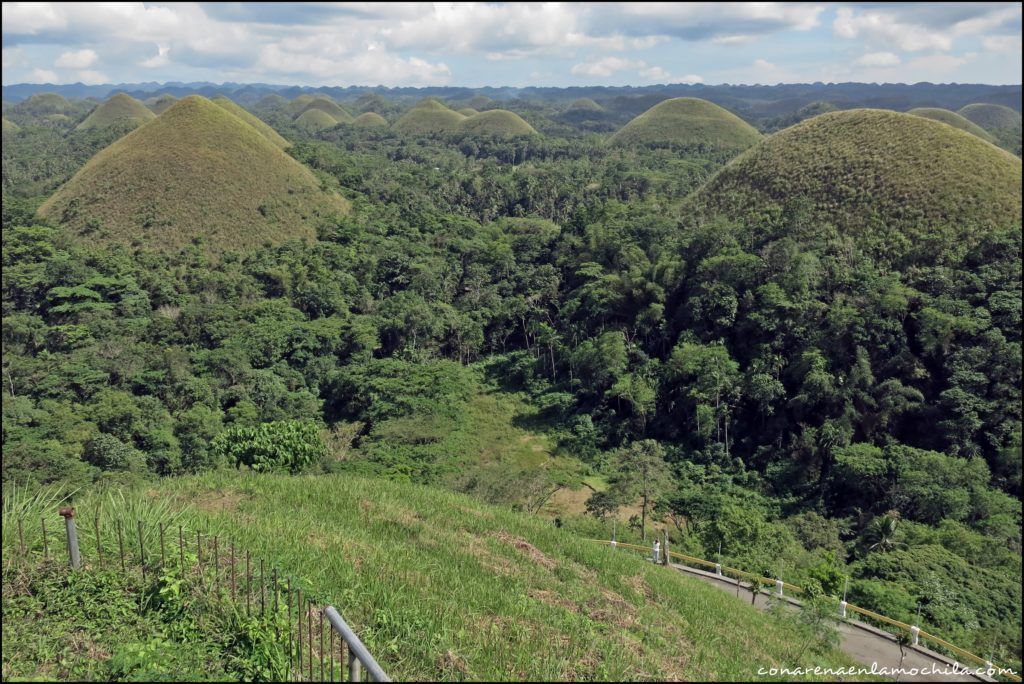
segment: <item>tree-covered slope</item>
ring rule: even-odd
[[[180,101],[155,120],[103,150],[39,208],[39,214],[65,227],[80,239],[123,242],[153,249],[179,248],[194,238],[202,238],[209,250],[247,249],[266,241],[277,242],[301,236],[313,237],[316,222],[345,212],[346,201],[322,189],[315,176],[244,121],[205,99],[194,95]]]

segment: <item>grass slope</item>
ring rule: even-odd
[[[631,146],[636,145],[669,146],[673,148],[690,149],[720,153],[738,153],[761,141],[762,137],[758,131],[738,117],[717,105],[701,99],[684,97],[663,101],[632,120],[610,138],[610,143],[614,145]]]
[[[387,120],[382,116],[374,112],[366,112],[356,117],[352,122],[355,126],[366,127],[384,127],[388,126]]]
[[[394,123],[392,128],[397,131],[405,133],[422,134],[454,132],[466,117],[450,109],[443,104],[433,99],[425,99],[416,105]]]
[[[219,96],[211,101],[250,125],[258,131],[271,142],[285,150],[291,144],[270,126],[254,115],[236,103],[224,96]]]
[[[473,109],[480,110],[495,101],[494,100],[484,95],[476,95],[465,102],[465,106]]]
[[[893,256],[944,239],[945,245],[974,243],[981,228],[1019,226],[1021,218],[1021,160],[975,136],[929,119],[890,111],[863,109],[823,114],[776,133],[726,166],[688,199],[684,210],[709,218],[720,215],[758,230],[757,226],[783,225],[784,206],[799,201],[814,219],[861,238],[859,244]]]
[[[314,108],[305,111],[296,118],[294,122],[298,127],[308,132],[316,132],[332,128],[338,125],[339,122],[326,112],[320,109]]]
[[[289,101],[281,95],[274,93],[262,97],[255,105],[257,109],[275,110],[280,109],[286,109],[289,105]]]
[[[569,112],[578,111],[583,111],[602,112],[606,110],[590,98],[580,98],[571,102],[565,111]]]
[[[3,134],[11,134],[16,133],[20,130],[20,126],[19,126],[5,117],[3,117],[2,122],[2,130]]]
[[[178,101],[178,98],[173,95],[167,93],[158,96],[149,98],[143,103],[152,110],[155,114],[160,115]]]
[[[314,96],[308,94],[304,94],[298,96],[289,102],[286,107],[287,111],[293,116],[297,116],[305,107],[316,99]]]
[[[74,130],[82,131],[108,127],[114,124],[123,123],[132,123],[137,126],[156,118],[156,115],[141,102],[124,93],[120,93],[113,96],[101,104],[88,115]]]
[[[939,121],[963,130],[979,137],[989,142],[994,142],[994,139],[984,129],[957,113],[952,111],[940,108],[916,108],[908,111],[907,113]]]
[[[322,598],[342,607],[345,616],[395,680],[657,680],[750,679],[758,669],[792,661],[804,646],[805,636],[726,593],[636,557],[584,541],[537,518],[483,505],[471,498],[425,487],[350,476],[291,477],[224,474],[162,482],[150,495],[186,509],[191,525],[217,531],[306,579]],[[841,653],[807,654],[804,664],[847,663]]]
[[[465,117],[470,117],[479,113],[478,111],[472,108],[467,107],[456,110]]]
[[[338,123],[352,123],[353,117],[346,111],[336,103],[326,98],[321,97],[315,99],[305,106],[302,111],[305,112],[315,109],[320,110],[328,114]]]
[[[265,241],[278,242],[297,237],[314,237],[316,220],[347,211],[347,201],[324,191],[315,176],[244,121],[200,96],[185,97],[155,120],[125,136],[93,157],[75,176],[40,207],[38,214],[66,227],[79,238],[136,244],[148,249],[178,249],[200,236],[210,251],[250,248]]]
[[[1019,129],[1022,125],[1022,117],[1020,113],[1006,106],[992,104],[976,103],[965,106],[958,111],[959,115],[988,131],[1007,129]]]
[[[493,109],[468,117],[458,123],[458,131],[474,135],[504,137],[511,137],[523,135],[534,135],[538,132],[528,123],[516,114],[507,110]]]

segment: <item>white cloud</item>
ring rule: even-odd
[[[77,72],[77,80],[86,85],[99,85],[111,82],[108,76],[99,71],[91,70],[82,70]]]
[[[1009,55],[1019,57],[1022,51],[1022,39],[1020,34],[1015,35],[1007,35],[987,36],[982,38],[982,46],[985,51]]]
[[[390,53],[379,43],[368,42],[358,51],[348,52],[344,46],[335,45],[303,50],[281,43],[268,45],[262,49],[257,66],[260,71],[289,76],[304,76],[327,85],[336,85],[352,83],[370,83],[388,85],[422,85],[446,83],[451,79],[451,69],[443,62],[432,63],[416,56],[404,58]]]
[[[1016,23],[1018,36],[1021,14],[1021,6],[990,5],[980,4],[976,5],[949,6],[949,12],[975,12],[972,16],[957,20],[957,13],[949,14],[942,5],[888,9],[874,9],[858,10],[848,7],[839,7],[833,25],[834,34],[845,39],[863,39],[869,47],[910,52],[936,51],[949,52],[958,38],[977,35],[1003,27],[1012,29]]]
[[[871,67],[891,67],[898,66],[901,62],[900,57],[894,53],[890,52],[875,52],[871,53],[866,53],[856,60],[855,63],[860,66]]]
[[[849,39],[864,38],[869,44],[896,48],[903,51],[941,50],[946,51],[952,48],[952,38],[940,31],[931,30],[926,27],[899,22],[890,12],[863,12],[858,14],[852,8],[842,7],[837,10],[837,15],[833,25],[834,33],[840,37]]]
[[[711,42],[715,44],[730,45],[742,44],[750,42],[754,40],[754,36],[741,34],[736,34],[734,35],[720,36],[713,38]]]
[[[165,66],[170,63],[169,53],[171,49],[167,46],[160,45],[157,54],[150,58],[144,60],[139,63],[143,68],[157,68]]]
[[[55,61],[54,66],[58,68],[75,69],[86,69],[96,63],[99,59],[97,53],[91,49],[82,49],[80,50],[63,52]]]
[[[24,54],[20,48],[2,48],[2,69],[12,69],[22,65],[23,64]]]
[[[61,81],[56,72],[50,70],[37,68],[32,70],[32,71],[27,82],[32,83],[44,83],[57,84]]]
[[[704,82],[704,79],[700,75],[689,74],[691,75],[686,75],[677,80],[679,83],[690,84],[699,84]]]
[[[593,59],[574,65],[569,72],[574,76],[593,77],[608,77],[618,72],[630,69],[642,69],[646,67],[646,62],[617,57],[604,57],[599,59]]]
[[[669,72],[658,66],[654,66],[641,69],[638,73],[643,79],[651,81],[667,82],[670,78]]]

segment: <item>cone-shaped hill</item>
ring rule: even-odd
[[[717,154],[734,154],[749,148],[763,138],[757,130],[724,108],[702,99],[683,97],[663,101],[632,120],[610,138],[610,144],[623,146],[642,145],[686,149]]]
[[[990,142],[994,142],[994,139],[984,129],[957,113],[950,110],[939,108],[914,108],[906,113],[931,119],[945,123],[970,133]]]
[[[294,122],[299,128],[309,133],[313,133],[335,127],[339,122],[326,112],[321,109],[315,108],[304,111],[296,118]]]
[[[160,115],[174,104],[179,99],[173,95],[165,93],[161,95],[149,98],[144,101],[144,104],[152,110],[155,114]]]
[[[732,161],[685,201],[682,213],[707,220],[721,217],[760,237],[781,232],[799,239],[799,231],[831,225],[836,231],[852,237],[861,248],[882,258],[897,260],[907,255],[974,244],[987,229],[1021,225],[1021,159],[970,134],[926,118],[884,110],[861,109],[822,114],[777,133]],[[803,218],[794,221],[793,209]]]
[[[459,113],[450,109],[435,99],[429,98],[419,102],[393,124],[393,129],[400,132],[419,134],[454,132],[466,117]]]
[[[1022,125],[1022,117],[1020,113],[1006,106],[992,104],[976,103],[965,106],[959,110],[958,114],[989,132],[1007,129],[1019,129]]]
[[[93,157],[76,175],[39,208],[39,215],[63,226],[81,239],[126,243],[154,250],[175,250],[200,237],[210,252],[257,247],[265,242],[278,243],[291,238],[314,237],[317,221],[347,212],[348,204],[343,198],[324,190],[313,173],[232,113],[197,95],[182,99],[156,119],[126,135]]]
[[[309,103],[303,108],[302,113],[315,109],[320,110],[328,114],[337,123],[352,123],[353,117],[346,111],[336,103],[326,98],[321,97],[315,99]]]
[[[604,108],[590,98],[582,98],[575,100],[567,107],[566,112],[583,112],[587,111],[592,112],[605,112]]]
[[[292,145],[279,134],[273,128],[251,113],[233,101],[226,97],[222,96],[218,96],[211,101],[249,124],[263,135],[272,143],[284,149]]]
[[[361,127],[388,127],[388,122],[384,117],[374,112],[366,112],[356,117],[353,121],[353,125]]]
[[[116,124],[134,125],[138,126],[157,117],[156,115],[141,102],[124,93],[118,93],[96,107],[74,130],[82,131],[106,128]]]
[[[282,96],[276,93],[272,93],[265,96],[258,101],[255,106],[258,109],[265,109],[272,110],[288,108],[289,101]]]
[[[313,96],[308,94],[302,94],[291,100],[286,106],[287,111],[294,116],[297,116],[310,103],[317,99]]]
[[[55,93],[36,93],[13,107],[11,111],[37,116],[41,116],[51,114],[60,114],[68,111],[72,109],[71,103],[62,96]]]
[[[465,107],[481,110],[482,108],[487,106],[494,101],[490,98],[483,95],[476,95],[465,102]]]
[[[495,109],[479,113],[464,119],[458,123],[458,131],[470,135],[504,137],[511,137],[525,135],[534,135],[538,132],[528,123],[515,113],[505,110]]]

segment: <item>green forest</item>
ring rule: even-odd
[[[810,162],[838,135],[862,136],[863,121],[824,112],[737,154],[731,143],[608,144],[608,135],[548,103],[506,105],[540,133],[489,133],[465,124],[442,130],[336,123],[321,129],[280,97],[247,107],[291,143],[285,153],[311,171],[320,188],[342,196],[349,211],[311,219],[315,239],[278,226],[271,242],[256,224],[233,226],[235,249],[197,234],[183,247],[145,244],[152,217],[125,216],[143,226],[135,243],[106,238],[103,224],[78,217],[74,232],[36,210],[94,156],[134,127],[126,123],[72,130],[93,108],[76,100],[64,121],[22,105],[5,106],[3,158],[3,483],[110,489],[174,476],[245,467],[259,472],[352,474],[454,490],[540,517],[556,491],[584,492],[585,507],[550,520],[584,536],[619,537],[647,540],[667,529],[676,550],[828,593],[930,631],[978,654],[1021,669],[1021,245],[1019,157],[946,124],[899,113],[883,137],[914,156],[940,148],[974,171],[913,179],[893,190],[882,156],[850,152],[849,176],[826,168],[828,183],[808,182]],[[410,108],[378,97],[342,102],[350,119],[372,110],[394,123]],[[526,432],[544,439],[543,466],[525,448],[500,450]],[[744,140],[744,149],[783,124],[766,118]],[[901,179],[944,161],[930,158],[899,171]],[[243,185],[257,169],[238,167],[231,182]]]

